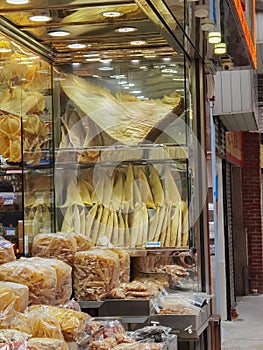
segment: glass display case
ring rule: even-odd
[[[3,226],[4,236],[16,244],[19,254],[28,254],[28,242],[33,235],[42,231],[53,231],[53,203],[52,199],[53,187],[53,170],[52,109],[51,98],[52,94],[51,87],[51,65],[34,53],[10,38],[0,35],[0,136],[1,174],[1,187],[8,182],[12,189],[2,190],[1,219]]]

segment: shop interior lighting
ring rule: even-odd
[[[212,44],[216,44],[221,42],[221,33],[217,31],[211,31],[213,32],[209,32],[208,35],[208,42]]]
[[[134,59],[130,61],[135,64],[140,62],[141,61],[137,59]]]
[[[200,18],[206,18],[209,14],[209,9],[207,5],[196,5],[194,11],[194,13],[195,17]]]
[[[22,4],[26,4],[29,3],[29,0],[6,0],[6,3],[11,4],[18,5]]]
[[[146,44],[146,41],[142,40],[134,40],[136,41],[131,41],[130,44],[131,45],[137,46],[135,45],[139,46],[137,45],[142,45]]]
[[[86,47],[86,45],[84,44],[78,43],[75,43],[67,45],[68,48],[73,49],[81,49]]]
[[[51,20],[53,19],[49,16],[47,15],[33,15],[29,17],[29,21],[30,20],[34,22],[46,22]]]
[[[112,62],[112,59],[106,58],[108,59],[104,58],[106,59],[100,59],[101,64],[102,63],[107,63],[105,64]]]
[[[214,26],[214,21],[212,19],[208,18],[205,18],[201,19],[201,24],[200,22],[201,28],[201,30],[204,31],[211,31],[213,30],[215,25]]]
[[[57,30],[55,31],[50,31],[48,34],[53,37],[62,37],[67,36],[71,33],[70,32],[62,30]]]
[[[115,29],[115,32],[122,33],[129,33],[134,32],[138,30],[136,27],[128,26],[130,27],[126,26],[128,27],[120,27]]]
[[[218,55],[222,55],[226,53],[226,43],[220,42],[222,43],[218,43],[214,45],[214,53]]]
[[[113,70],[113,67],[107,66],[104,66],[97,68],[102,71],[108,71]]]
[[[106,11],[101,14],[105,17],[114,18],[119,17],[123,15],[123,13],[119,11]]]

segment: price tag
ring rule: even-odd
[[[161,242],[146,242],[146,248],[160,248],[161,246]]]

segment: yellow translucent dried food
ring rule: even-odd
[[[55,298],[55,305],[63,305],[70,300],[70,299],[72,292],[72,270],[71,266],[60,260],[53,258],[55,259],[48,259],[36,257],[34,257],[29,259],[27,258],[24,259],[30,263],[30,264],[34,264],[35,263],[37,265],[41,264],[45,265],[50,266],[55,269],[57,278],[57,280]]]
[[[1,265],[0,272],[0,280],[14,282],[24,284],[29,287],[29,305],[34,304],[49,304],[53,305],[55,301],[55,294],[56,290],[57,278],[55,269],[49,266],[42,265],[30,264],[29,261],[21,260],[20,259],[15,261],[6,263]]]
[[[37,338],[33,337],[35,338],[30,338],[27,342],[27,349],[30,350],[68,350],[68,348],[67,344],[64,340],[51,338]]]
[[[33,241],[32,250],[32,255],[45,258],[56,258],[61,260],[67,263],[72,267],[74,259],[74,255],[77,250],[77,243],[72,234],[68,233],[56,232],[58,233],[40,234],[35,236]]]
[[[13,244],[10,242],[1,237],[0,240],[0,264],[1,264],[16,260],[16,258],[14,252]]]
[[[16,136],[20,136],[21,132],[21,125],[20,118],[16,116],[10,114],[0,118],[0,134],[9,138],[12,138]]]
[[[21,145],[21,139],[18,137],[11,140],[10,139],[10,144],[9,153],[10,151],[9,160],[11,162],[20,162],[22,158]]]
[[[87,313],[70,309],[46,305],[35,305],[28,308],[28,311],[31,312],[37,309],[39,313],[50,314],[55,317],[59,324],[61,328],[65,341],[69,342],[73,341],[78,341],[82,338],[82,333],[85,331],[87,322],[90,317]]]
[[[30,323],[32,330],[32,336],[34,337],[45,338],[51,338],[64,340],[64,339],[60,325],[60,324],[54,315],[50,312],[48,310],[45,312],[40,308],[35,308],[37,309],[26,310],[26,314],[30,321]]]
[[[12,319],[8,324],[9,325],[5,325],[6,328],[18,330],[18,331],[32,335],[32,329],[31,325],[30,320],[26,314],[20,312],[16,312],[14,317]],[[0,324],[0,328],[3,328],[1,324],[1,321]]]
[[[9,321],[15,316],[15,312],[14,305],[16,301],[16,296],[12,288],[8,287],[3,284],[1,285],[0,283],[0,320],[1,324],[8,324]]]
[[[153,196],[154,201],[157,207],[158,206],[162,206],[164,202],[164,194],[162,185],[160,179],[159,175],[155,167],[151,164],[149,166],[150,177],[149,175],[149,181],[151,189]]]
[[[45,137],[46,135],[45,123],[36,115],[34,114],[31,114],[24,116],[22,122],[23,120],[23,133],[24,137],[37,137],[35,136],[41,137]]]
[[[12,290],[15,296],[15,298],[14,309],[19,312],[24,312],[24,311],[28,305],[29,299],[29,290],[27,286],[23,284],[19,283],[10,282],[6,281],[0,281],[0,288],[4,288]]]

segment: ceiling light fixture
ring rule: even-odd
[[[200,18],[204,18],[208,16],[209,14],[209,9],[207,5],[196,5],[194,11],[195,17]]]
[[[226,43],[220,42],[222,43],[218,43],[214,45],[214,53],[218,55],[222,55],[226,53]]]
[[[70,32],[62,30],[56,30],[54,31],[47,32],[49,33],[47,34],[53,37],[62,37],[70,35]]]
[[[123,16],[121,15],[125,14],[119,11],[106,11],[101,14],[105,17],[113,18]]]
[[[209,18],[203,18],[205,19],[201,19],[201,24],[200,22],[201,28],[201,30],[204,31],[209,31],[213,30],[215,25],[213,20]]]
[[[29,2],[29,0],[6,0],[6,3],[17,5],[30,3]]]
[[[113,70],[113,67],[106,66],[102,66],[102,67],[97,68],[102,71],[106,71]]]
[[[32,16],[31,17],[30,15],[29,20],[36,22],[46,22],[51,20],[52,18],[50,16],[46,15],[34,15]]]
[[[81,49],[86,47],[86,45],[84,44],[78,43],[75,43],[67,45],[68,48],[75,49]]]
[[[213,32],[209,32],[208,35],[208,42],[212,44],[220,43],[221,41],[221,33],[217,31]]]
[[[134,40],[136,41],[132,41],[131,40],[130,45],[139,46],[137,45],[142,45],[146,44],[146,41],[142,40]]]
[[[120,27],[115,29],[115,32],[123,33],[127,33],[134,32],[138,30],[136,27],[128,26],[130,27],[126,26],[128,27]]]

